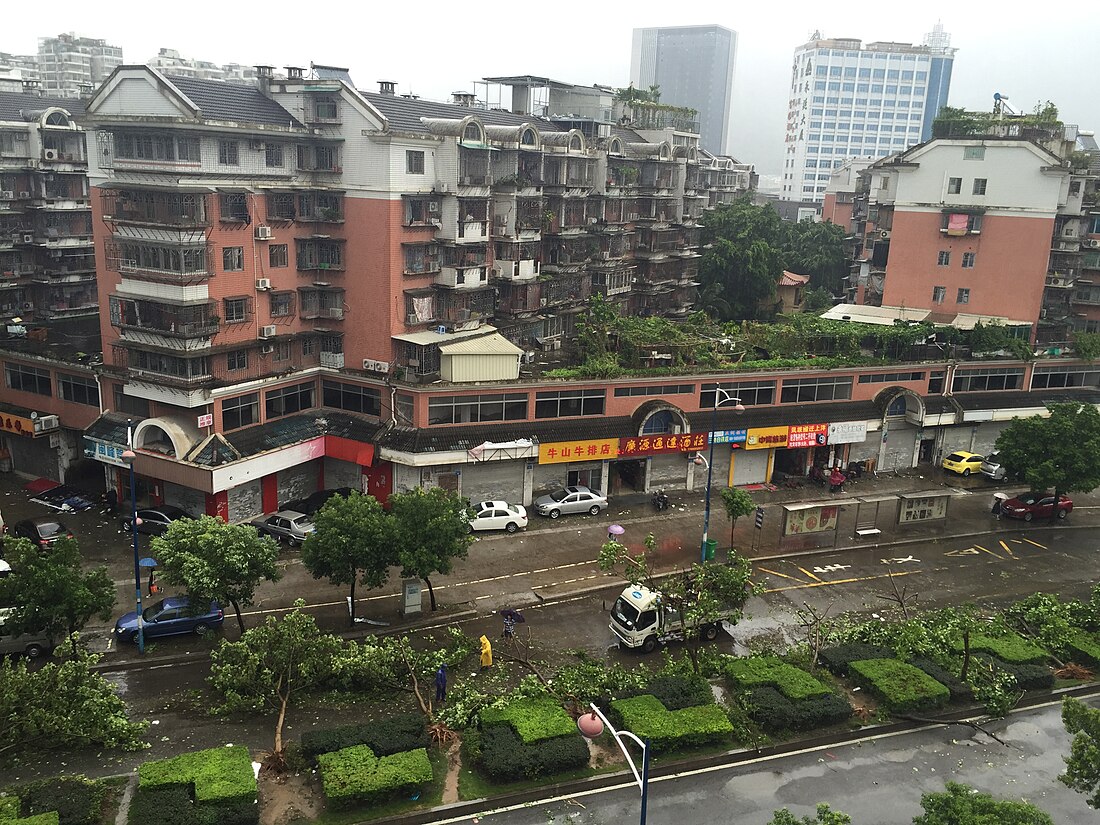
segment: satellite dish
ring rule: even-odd
[[[998,101],[1002,100],[1002,96],[1000,92],[995,92],[993,96],[994,100]]]

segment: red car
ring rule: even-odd
[[[1030,492],[1005,501],[1002,506],[1002,512],[1006,517],[1022,519],[1029,522],[1036,518],[1050,519],[1054,508],[1054,496],[1043,493]],[[1073,503],[1067,496],[1061,495],[1058,502],[1057,517],[1062,520],[1073,508]]]

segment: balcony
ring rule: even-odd
[[[509,281],[518,280],[528,280],[536,278],[540,272],[539,263],[535,260],[507,260],[498,258],[493,265],[493,278]]]
[[[326,352],[322,351],[320,354],[320,366],[335,369],[343,369],[345,364],[345,355],[341,352]]]
[[[303,296],[303,305],[299,316],[304,320],[324,320],[343,321],[345,313],[343,306],[308,306],[307,296]]]
[[[487,267],[483,265],[451,266],[444,265],[434,280],[437,285],[455,289],[465,289],[485,287],[488,283]]]
[[[137,224],[183,228],[189,227],[198,228],[209,226],[205,196],[201,194],[115,190],[103,190],[103,203],[105,220],[116,223]]]

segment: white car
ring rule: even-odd
[[[511,505],[504,501],[484,501],[475,504],[469,509],[468,524],[470,531],[504,530],[509,533],[513,533],[522,528],[526,528],[528,524],[528,516],[525,508],[520,505]]]
[[[586,513],[592,515],[597,515],[608,506],[608,500],[601,492],[593,490],[585,486],[569,486],[540,497],[534,501],[537,512],[541,515],[556,519],[563,514]]]

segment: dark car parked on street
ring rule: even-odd
[[[1041,492],[1030,492],[1005,500],[1001,507],[1002,515],[1012,518],[1022,519],[1029,522],[1035,519],[1050,519],[1054,513],[1054,496]],[[1057,518],[1064,519],[1073,508],[1073,501],[1064,495],[1060,495],[1057,510]]]
[[[59,520],[50,516],[45,516],[21,520],[13,525],[6,534],[9,540],[15,538],[25,538],[41,548],[47,548],[62,538],[74,538],[73,533]]]
[[[289,501],[281,506],[280,510],[297,512],[310,516],[315,515],[324,505],[331,498],[338,495],[347,498],[354,489],[349,487],[336,488],[318,491],[307,497]]]
[[[172,635],[178,635],[192,633],[200,635],[221,626],[224,620],[224,612],[218,602],[211,602],[207,611],[192,612],[188,597],[167,597],[145,608],[142,612],[143,635],[146,639]],[[114,632],[119,642],[136,643],[138,626],[136,611],[131,611],[117,620]]]
[[[189,519],[194,517],[180,508],[170,505],[163,505],[152,508],[141,509],[137,511],[138,523],[137,530],[138,534],[159,536],[165,534],[173,522],[180,519]],[[132,530],[132,515],[127,515],[121,521],[122,528],[127,531]]]

